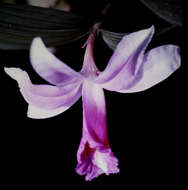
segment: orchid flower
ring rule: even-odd
[[[32,84],[27,73],[19,68],[5,68],[5,72],[18,82],[21,93],[28,104],[28,117],[38,119],[51,117],[59,114],[70,108],[82,95],[83,109],[83,128],[82,137],[77,154],[77,159],[78,163],[75,171],[80,175],[86,175],[86,180],[91,180],[103,173],[107,175],[119,172],[118,165],[118,160],[111,150],[108,139],[106,121],[106,116],[105,99],[103,89],[124,93],[137,92],[145,90],[164,80],[180,67],[180,62],[179,47],[172,45],[166,45],[155,48],[145,53],[145,49],[151,40],[154,32],[153,25],[151,28],[132,33],[123,37],[119,43],[104,71],[100,72],[95,65],[93,50],[95,37],[97,32],[91,33],[86,43],[86,48],[83,65],[80,72],[75,71],[54,56],[45,46],[40,37],[33,39],[30,50],[30,57],[31,63],[36,72],[51,85],[36,85]]]

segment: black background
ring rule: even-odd
[[[141,188],[165,187],[174,186],[177,182],[180,166],[179,158],[181,145],[179,141],[181,133],[180,130],[182,126],[182,114],[184,87],[183,82],[184,60],[180,69],[163,82],[143,92],[128,94],[122,94],[113,92],[105,91],[107,110],[108,131],[111,147],[115,155],[119,160],[120,173],[115,175],[106,176],[102,175],[90,182],[85,182],[84,177],[78,175],[75,171],[76,163],[76,153],[81,139],[82,123],[82,104],[81,99],[67,111],[53,118],[42,120],[35,120],[27,118],[27,105],[20,93],[16,82],[4,73],[3,67],[20,67],[28,72],[33,83],[46,83],[33,70],[30,64],[28,51],[2,51],[1,49],[0,54],[1,62],[0,67],[1,97],[1,151],[2,165],[5,170],[2,170],[7,188],[11,185],[15,187],[36,187],[40,188],[45,187],[50,187],[54,189],[66,188],[65,185],[92,185],[96,184],[101,185],[110,185],[121,186],[128,189]],[[114,1],[111,8],[105,18],[103,27],[114,32],[131,32],[149,27],[154,24],[158,32],[160,28],[170,25],[154,14],[138,1],[130,1]],[[77,71],[81,68],[83,58],[84,50],[80,48],[85,39],[57,49],[56,57],[58,57]],[[181,53],[183,58],[183,37],[182,28],[177,27],[165,34],[159,36],[155,36],[149,47],[152,48],[164,44],[175,44],[181,46],[182,50]],[[89,17],[98,16],[96,14],[107,1],[81,1],[81,3],[76,3],[72,0],[74,11],[84,14]],[[112,53],[112,51],[105,45],[101,39],[97,40],[95,48],[95,57],[97,66],[102,70],[104,69]]]

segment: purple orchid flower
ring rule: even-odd
[[[5,72],[18,82],[22,94],[28,105],[28,117],[38,119],[51,117],[59,114],[70,108],[82,95],[83,109],[83,130],[81,142],[77,154],[77,158],[78,164],[76,168],[76,172],[81,175],[86,175],[86,180],[91,180],[103,173],[107,174],[119,172],[118,165],[118,159],[114,157],[109,144],[106,123],[106,115],[105,100],[103,88],[112,91],[120,92],[124,93],[137,92],[145,90],[164,80],[176,70],[180,67],[180,62],[179,47],[172,45],[166,45],[155,48],[145,54],[145,50],[153,35],[154,31],[153,25],[151,28],[132,33],[126,36],[120,41],[107,66],[103,72],[99,72],[94,61],[93,49],[96,33],[91,33],[87,41],[83,66],[80,72],[75,71],[56,58],[45,46],[40,38],[35,38],[32,43],[30,51],[30,59],[33,67],[38,74],[52,85],[36,85],[32,84],[26,72],[18,68],[5,68]]]

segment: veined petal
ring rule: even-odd
[[[106,110],[105,99],[103,90],[100,86],[89,81],[84,81],[82,91],[83,112],[83,128],[88,131],[89,138],[91,138],[93,142],[96,142],[103,145],[104,146],[108,146],[108,140],[106,124]]]
[[[107,175],[111,173],[119,173],[118,164],[118,160],[114,157],[109,145],[106,124],[106,113],[104,93],[102,88],[98,84],[94,84],[88,81],[84,81],[83,86],[82,92],[83,104],[83,130],[81,142],[78,150],[77,155],[78,164],[76,168],[76,172],[80,175],[86,175],[85,179],[89,181],[103,173]]]
[[[181,58],[180,57],[179,51],[179,47],[174,45],[165,45],[153,49],[148,52],[145,56],[143,64],[140,69],[139,74],[140,72],[140,76],[138,79],[132,87],[128,89],[123,89],[118,92],[121,92],[126,93],[137,92],[145,90],[151,87],[164,80],[168,77],[180,67]]]
[[[39,115],[35,117],[40,117],[40,113],[41,111],[41,116],[42,118],[53,115],[54,116],[56,112],[57,114],[66,110],[71,106],[80,98],[81,94],[81,83],[73,83],[67,84],[61,87],[59,87],[48,85],[33,85],[30,80],[28,74],[20,69],[16,68],[5,68],[5,72],[19,83],[20,90],[24,98],[30,106],[29,107],[29,113],[28,115]],[[36,114],[33,114],[32,110],[36,110]]]
[[[105,88],[109,90],[118,90],[126,87],[130,85],[134,79],[134,78],[137,73],[139,68],[142,63],[144,55],[144,52],[149,42],[150,42],[154,32],[154,27],[152,26],[151,28],[132,33],[128,35],[127,35],[122,39],[118,45],[107,66],[105,70],[97,77],[95,81],[98,83],[102,84],[103,88]]]
[[[41,38],[38,37],[33,39],[30,50],[30,57],[31,63],[36,72],[44,79],[52,84],[60,86],[63,85],[68,82],[72,81],[76,81],[81,80],[82,76],[77,72],[72,69],[54,56],[45,46],[41,39]]]
[[[60,96],[61,95],[55,96],[57,95],[51,96],[40,95],[33,93],[36,92],[31,90],[33,89],[25,89],[21,88],[20,90],[24,98],[27,102],[29,104],[31,104],[41,108],[49,110],[58,108],[64,106],[69,106],[71,102],[75,99],[77,100],[81,95],[81,87],[82,86],[78,85],[70,91],[66,93],[66,86],[62,87],[61,88],[62,95]],[[35,88],[37,87],[36,85]],[[64,91],[65,88],[65,93]],[[42,91],[41,93],[43,93]]]

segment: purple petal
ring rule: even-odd
[[[108,138],[106,124],[106,113],[104,93],[102,88],[98,85],[88,81],[85,81],[83,84],[82,94],[83,102],[83,130],[81,142],[78,150],[77,155],[78,164],[76,170],[78,174],[82,175],[86,175],[86,180],[91,180],[96,177],[105,172],[107,176],[111,173],[119,173],[118,165],[118,161],[113,155],[110,148]]]
[[[38,38],[34,38],[33,42],[32,42],[30,50],[30,57],[31,63],[36,72],[44,79],[52,84],[60,86],[67,82],[80,80],[82,77],[80,74],[69,67],[61,61],[54,56],[45,46],[41,39],[42,38],[36,37]]]
[[[106,109],[104,93],[102,88],[98,85],[88,81],[83,82],[82,94],[83,110],[84,121],[83,126],[88,132],[93,141],[103,145],[108,146],[108,140],[106,122]]]
[[[77,154],[78,159],[78,163],[76,168],[76,172],[80,175],[86,175],[85,179],[86,181],[90,181],[95,178],[104,173],[107,175],[112,174],[119,173],[118,163],[118,159],[115,157],[114,156],[110,149],[100,150],[100,148],[91,148],[87,142],[85,144],[82,140]]]
[[[118,90],[126,87],[130,85],[134,79],[134,77],[138,70],[142,62],[144,56],[144,52],[149,42],[150,42],[154,32],[154,27],[152,26],[151,28],[132,33],[124,37],[118,45],[107,66],[105,70],[96,78],[96,82],[101,84],[102,82],[103,87],[109,90]]]
[[[66,106],[70,105],[70,101],[71,103],[73,98],[77,100],[81,95],[81,86],[77,84],[76,85],[74,84],[75,85],[70,87],[73,89],[67,91],[67,86],[64,86],[59,89],[61,91],[61,95],[56,95],[56,88],[54,94],[55,95],[51,96],[45,95],[43,90],[44,86],[43,87],[40,94],[35,93],[35,90],[37,87],[39,92],[40,86],[35,85],[34,90],[31,87],[30,89],[22,88],[20,89],[24,98],[28,103],[44,109],[54,109],[58,108],[62,106]],[[48,86],[45,87],[48,88]]]
[[[153,49],[146,54],[144,59],[143,66],[142,65],[139,72],[141,77],[138,77],[138,81],[135,81],[135,83],[131,88],[127,89],[123,89],[118,92],[128,93],[142,91],[147,89],[166,79],[168,77],[180,67],[180,63],[181,61],[179,52],[179,48],[178,46],[170,45],[164,45],[166,46],[161,46]]]
[[[24,98],[30,106],[29,107],[29,116],[34,115],[38,118],[44,118],[44,115],[54,115],[60,113],[66,110],[71,106],[78,100],[81,95],[81,84],[79,83],[73,83],[67,84],[61,87],[52,86],[48,85],[33,85],[30,80],[28,74],[20,69],[16,68],[5,68],[5,72],[19,83],[20,90]],[[39,110],[33,114],[33,110]],[[41,111],[41,115],[40,117],[40,113]]]

